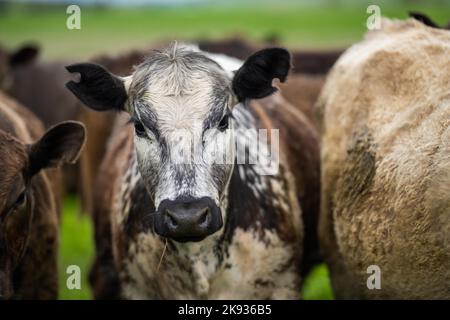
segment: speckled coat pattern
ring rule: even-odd
[[[306,183],[311,182],[311,189],[316,191],[318,172],[317,162],[318,150],[317,137],[313,128],[301,114],[278,94],[261,101],[253,101],[249,106],[237,105],[233,111],[235,126],[249,128],[266,128],[275,127],[284,122],[285,126],[280,135],[280,167],[278,175],[259,175],[251,165],[236,165],[221,209],[226,212],[224,227],[216,233],[197,243],[179,243],[162,238],[145,228],[148,215],[154,208],[139,173],[133,143],[133,129],[125,126],[115,137],[103,162],[96,188],[95,228],[96,232],[97,255],[90,277],[96,298],[161,299],[299,299],[301,279],[300,273],[303,251],[303,225],[301,199],[308,195]],[[304,147],[306,160],[304,167],[291,170],[291,153],[300,146]],[[318,209],[313,200],[304,209],[311,211]],[[272,111],[274,107],[291,120],[286,120]],[[299,123],[304,125],[304,132],[294,129]],[[284,140],[288,137],[297,139],[289,145]],[[308,176],[307,170],[314,177]]]

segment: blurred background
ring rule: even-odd
[[[154,43],[176,40],[183,41],[214,40],[240,38],[255,43],[275,43],[286,46],[291,49],[316,50],[343,49],[360,40],[366,31],[366,20],[370,14],[365,11],[369,4],[379,5],[383,16],[402,19],[408,17],[408,11],[420,11],[426,13],[442,26],[450,20],[450,0],[389,0],[381,1],[349,0],[150,0],[44,1],[40,0],[32,1],[18,0],[14,1],[0,1],[0,46],[12,50],[26,43],[37,44],[40,49],[39,59],[43,61],[72,60],[86,60],[100,54],[115,55],[135,49],[144,48]],[[82,215],[78,196],[69,194],[65,197],[62,220],[60,266],[60,299],[91,299],[87,278],[94,251],[92,228],[88,215]],[[316,268],[306,280],[304,287],[300,289],[304,299],[333,299],[326,269],[323,265]],[[65,269],[72,263],[81,267],[83,280],[81,290],[67,290]],[[65,26],[68,15],[66,11],[69,4],[78,4],[81,9],[81,29],[70,30]]]

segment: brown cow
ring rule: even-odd
[[[325,75],[291,74],[286,82],[280,84],[280,89],[283,96],[288,102],[294,106],[309,119],[310,122],[316,125],[316,118],[314,112],[314,106],[316,102],[325,81]]]
[[[36,58],[38,54],[38,50],[36,46],[32,45],[25,45],[13,52],[4,48],[0,46],[0,89],[5,90],[9,89],[13,83],[11,72],[17,67],[28,65],[33,62]]]
[[[85,140],[85,131],[83,126],[76,122],[64,122],[53,127],[44,133],[43,126],[37,118],[0,91],[0,256],[0,298],[39,299],[57,299],[57,281],[58,217],[58,202],[52,190],[52,180],[50,172],[41,170],[65,163],[72,163],[77,159]]]
[[[71,120],[77,120],[79,111],[82,109],[78,101],[65,88],[63,84],[70,79],[64,67],[68,63],[58,62],[42,62],[37,60],[38,52],[38,47],[31,45],[26,45],[14,52],[10,52],[5,50],[0,50],[0,78],[3,77],[4,81],[0,83],[0,88],[34,113],[43,123],[46,129],[62,121]],[[65,165],[64,172],[59,181],[60,186],[56,187],[59,193],[63,194],[63,191],[76,192],[79,186],[78,164],[74,166]],[[61,106],[56,109],[55,106]]]
[[[292,60],[293,66],[292,73],[296,74],[323,75],[327,73],[344,50],[343,49],[323,50],[297,50],[291,50],[292,54]],[[244,59],[253,52],[263,47],[263,44],[257,45],[249,42],[241,38],[229,38],[231,39],[219,40],[203,40],[198,42],[200,49],[208,52],[224,54],[240,59]]]
[[[381,30],[369,32],[364,41],[351,47],[339,60],[330,73],[318,102],[318,109],[322,119],[322,200],[320,224],[320,238],[325,259],[330,269],[333,287],[337,298],[442,299],[450,299],[450,44],[450,32],[428,27],[413,19],[403,21],[383,20]]]

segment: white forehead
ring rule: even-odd
[[[214,107],[224,106],[224,102],[228,100],[231,93],[231,82],[232,74],[231,70],[240,67],[240,61],[229,57],[229,61],[224,56],[207,54],[192,46],[180,45],[175,45],[163,51],[155,53],[137,68],[131,79],[130,90],[130,96],[135,104],[133,110],[139,115],[147,108],[154,113],[161,131],[176,129],[185,129],[190,128],[197,123],[201,123],[208,115]],[[139,105],[134,102],[139,101]]]
[[[211,105],[209,97],[206,92],[198,92],[191,95],[148,97],[145,101],[152,103],[151,107],[145,106],[146,107],[156,114],[158,126],[160,130],[163,134],[176,130],[184,129],[186,130],[197,129],[197,130],[201,129],[203,122],[211,110]],[[136,112],[143,112],[139,110]]]

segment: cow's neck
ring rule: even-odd
[[[195,288],[196,292],[199,297],[207,297],[210,287],[211,280],[219,269],[223,259],[225,249],[223,240],[226,227],[225,225],[219,231],[198,242],[194,242],[180,243],[171,241],[171,247],[176,249],[167,254],[175,255],[179,263],[189,267],[191,269],[191,273],[195,281]],[[222,201],[220,207],[225,219],[224,224],[227,223],[226,214],[228,207],[229,198],[228,185],[222,197]]]

